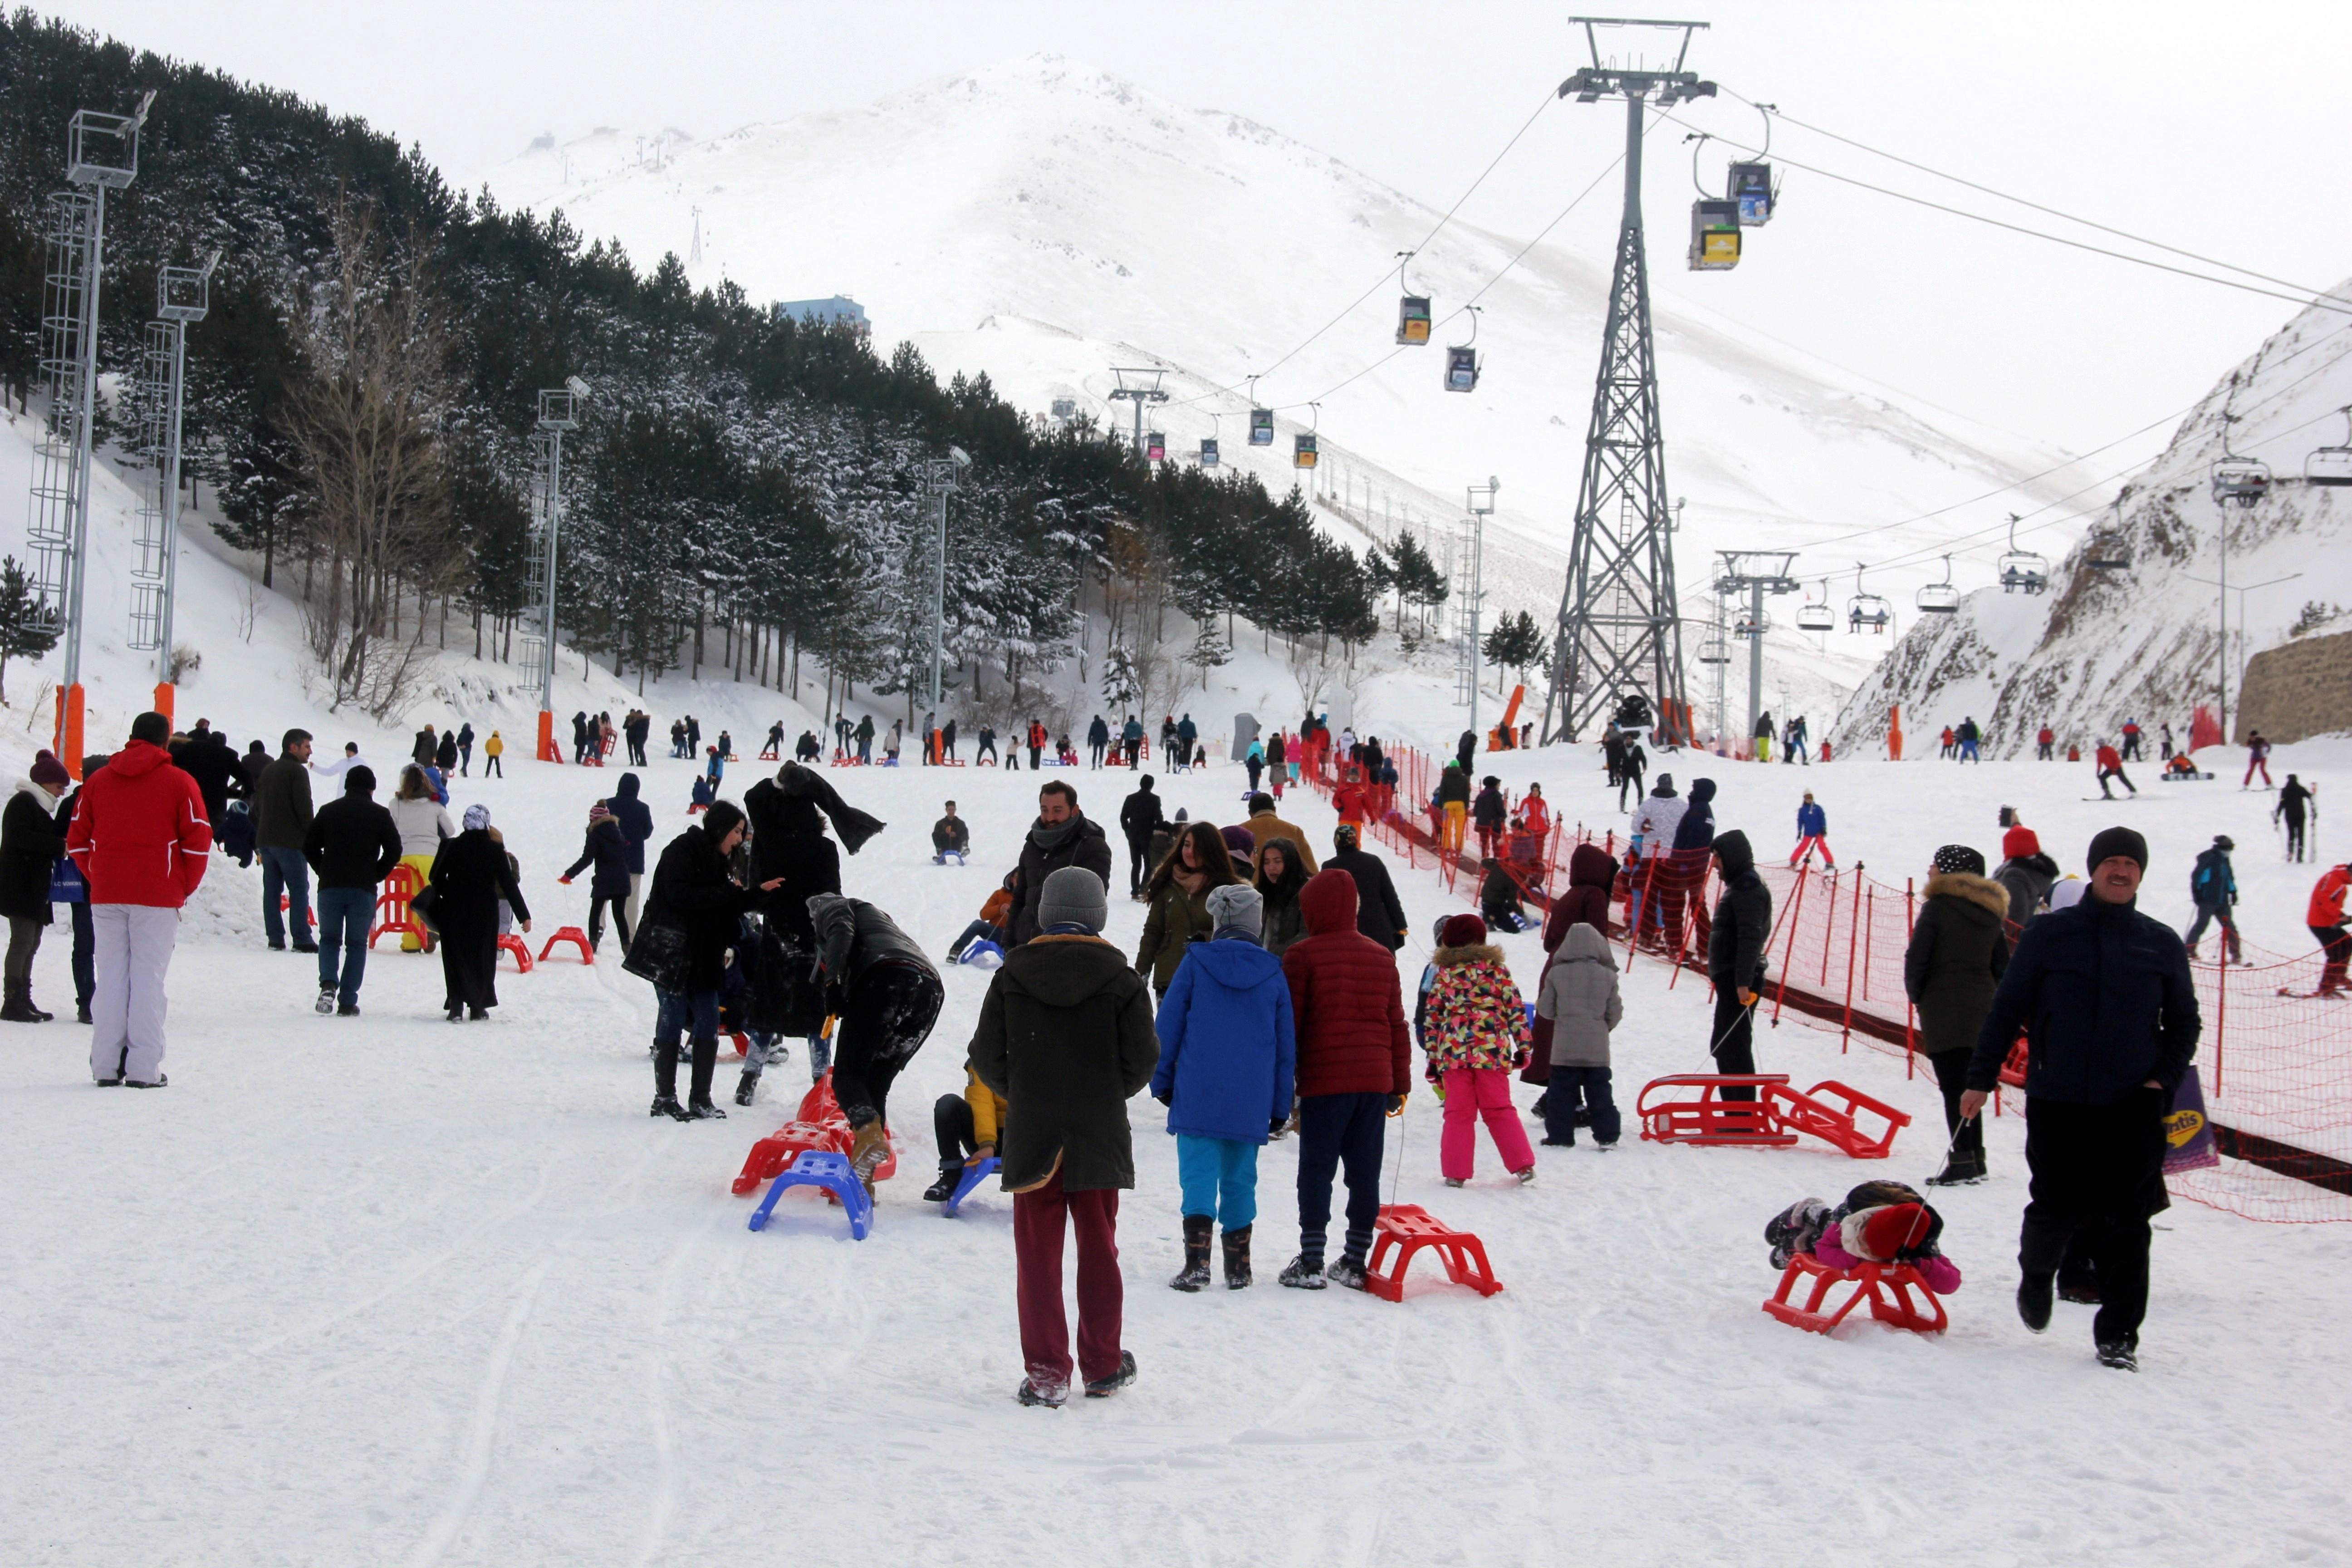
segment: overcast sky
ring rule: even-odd
[[[922,80],[1034,51],[1055,51],[1119,74],[1178,103],[1244,112],[1440,208],[1450,205],[1585,52],[1562,5],[1225,2],[1120,6],[1056,0],[830,5],[404,0],[397,7],[246,0],[234,6],[161,0],[75,0],[57,15],[369,118],[469,184],[540,133],[677,126],[699,137],[806,110],[852,106]],[[2322,185],[2342,163],[2342,107],[2320,64],[2352,58],[2352,5],[2259,3],[1779,4],[1736,0],[1672,12],[1710,18],[1690,64],[1740,93],[1833,132],[2044,204],[2306,286],[2328,287],[2352,272],[2352,207]],[[1645,188],[1659,286],[1738,321],[1947,407],[2082,451],[2182,407],[2293,311],[2292,305],[2060,248],[1787,170],[1782,211],[1733,274],[1682,271],[1693,163],[1679,130],[1654,132]],[[1554,101],[1464,210],[1464,217],[1508,235],[1540,228],[1614,152],[1622,109]],[[2042,226],[2050,221],[1782,125],[1775,153]],[[1595,201],[1554,234],[1559,244],[1605,257],[1615,213]],[[1706,129],[1753,140],[1761,117],[1727,99],[1690,112]],[[1559,343],[1533,350],[1590,357],[1596,344]],[[1724,154],[1709,147],[1701,171],[1719,184]],[[2116,452],[2152,452],[2155,436]]]

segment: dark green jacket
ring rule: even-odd
[[[1034,1189],[1059,1173],[1066,1192],[1134,1187],[1134,1172],[1127,1101],[1150,1082],[1160,1056],[1150,994],[1118,948],[1100,938],[1048,933],[1013,949],[992,981],[969,1051],[971,1065],[982,1082],[1010,1103],[1001,1148],[1003,1188],[1015,1193]]]
[[[253,806],[257,845],[301,849],[314,816],[308,765],[289,755],[281,755],[263,769],[256,788]]]

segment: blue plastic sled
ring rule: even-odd
[[[992,1155],[976,1164],[968,1164],[953,1194],[942,1206],[943,1216],[953,1217],[958,1215],[961,1204],[983,1180],[998,1172],[1001,1166],[1001,1158]]]
[[[755,1232],[763,1229],[779,1197],[787,1187],[807,1185],[828,1190],[840,1201],[848,1216],[853,1238],[863,1241],[870,1231],[874,1208],[847,1156],[835,1152],[804,1151],[774,1179],[761,1204],[750,1218],[749,1228]]]
[[[950,850],[935,853],[934,863],[942,865],[951,862],[961,868],[966,864],[965,855],[961,852]]]

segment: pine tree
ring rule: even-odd
[[[58,628],[42,613],[43,607],[21,565],[12,554],[0,557],[0,702],[5,702],[5,674],[6,659],[12,656],[37,658],[50,650],[58,639]]]

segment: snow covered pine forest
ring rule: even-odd
[[[1438,1167],[1440,1106],[1417,1089],[1385,1128],[1383,1200],[1418,1205],[1483,1239],[1505,1289],[1490,1299],[1416,1261],[1402,1302],[1275,1285],[1294,1242],[1295,1138],[1261,1150],[1256,1286],[1182,1295],[1176,1143],[1150,1100],[1131,1101],[1136,1185],[1121,1195],[1126,1341],[1140,1373],[1116,1399],[1019,1408],[1011,1198],[984,1184],[953,1220],[918,1197],[941,1152],[926,1111],[957,1093],[990,975],[944,963],[940,1018],[889,1105],[900,1171],[878,1185],[873,1233],[804,1192],[759,1233],[730,1186],[754,1141],[793,1116],[809,1068],[801,1042],[727,1120],[646,1115],[652,990],[621,968],[615,942],[589,964],[561,950],[525,975],[501,963],[499,1006],[480,1026],[443,1022],[440,966],[375,948],[356,1018],[317,1017],[313,961],[264,949],[259,870],[214,857],[172,969],[167,1092],[89,1089],[66,927],[47,931],[32,992],[59,1016],[0,1026],[0,1563],[733,1563],[785,1551],[908,1563],[2352,1562],[2343,1535],[2347,1231],[2177,1195],[2158,1224],[2142,1375],[2092,1360],[2089,1308],[2035,1338],[2018,1324],[2024,1128],[2014,1096],[1989,1125],[1983,1184],[1934,1189],[1962,1282],[1934,1338],[1852,1321],[1833,1338],[1760,1312],[1766,1219],[1880,1175],[1916,1184],[1937,1170],[1943,1103],[1924,1066],[1793,1005],[1757,1033],[1759,1065],[1801,1086],[1835,1079],[1912,1119],[1885,1163],[1796,1147],[1689,1149],[1638,1138],[1641,1085],[1705,1067],[1713,1006],[1704,974],[1618,949],[1620,1145],[1543,1147],[1523,1187],[1480,1132],[1474,1176],[1448,1186]],[[1300,713],[1450,753],[1455,707],[1447,571],[1426,530],[1281,462],[1151,463],[1082,410],[1045,417],[1064,385],[1090,390],[1064,362],[1130,363],[1128,343],[1073,296],[967,331],[969,299],[878,335],[782,318],[689,261],[607,237],[652,227],[658,184],[625,171],[594,186],[580,228],[544,191],[457,191],[379,126],[18,12],[0,22],[0,520],[20,560],[38,393],[43,196],[61,184],[60,129],[74,110],[156,95],[137,178],[110,208],[89,637],[89,749],[109,751],[150,701],[157,663],[125,638],[147,475],[128,452],[131,365],[162,264],[223,250],[208,314],[190,333],[180,721],[202,714],[242,745],[299,724],[385,774],[417,729],[471,723],[478,752],[449,805],[487,808],[521,865],[533,952],[589,901],[558,879],[617,774],[527,761],[540,692],[525,657],[528,441],[536,393],[578,374],[593,389],[568,439],[557,722],[574,710],[651,713],[656,847],[699,820],[687,811],[700,763],[665,756],[663,731],[688,713],[738,753],[719,787],[737,803],[771,726],[917,718],[929,682],[929,464],[971,458],[951,505],[944,705],[970,736],[1036,716],[1083,750],[1087,717],[1188,712],[1213,741],[1206,767],[1154,777],[1169,814],[1237,823],[1242,769],[1225,755],[1237,712],[1295,732]],[[2229,832],[2249,943],[2267,956],[2311,951],[2300,917],[2315,866],[2269,853],[2271,796],[2217,782],[2095,796],[2088,766],[2027,762],[2013,743],[2034,703],[2090,732],[2204,656],[2191,634],[2067,693],[2062,655],[2095,646],[2124,587],[2065,584],[2028,613],[1974,595],[1872,673],[1864,658],[1776,633],[1771,690],[1795,690],[1822,732],[1861,689],[1835,762],[1762,768],[1695,749],[1652,759],[1686,787],[1710,776],[1785,910],[1800,884],[1780,868],[1803,791],[1827,809],[1850,899],[1822,915],[1818,869],[1791,926],[1900,942],[1906,883],[1941,844],[1998,848],[2001,806],[2023,812],[2067,872],[2117,818],[2152,848],[2141,908],[2179,929],[2190,858]],[[2053,503],[2084,478],[2046,450],[1837,381],[1727,330],[1661,317],[1695,475],[1691,548],[1738,540],[1759,499],[1864,487],[1890,515],[1995,484]],[[843,861],[845,891],[885,908],[936,961],[1013,863],[1037,808],[1036,779],[906,765],[826,772],[888,827]],[[680,154],[779,158],[796,138],[990,96],[1006,137],[1082,119],[1108,148],[1215,146],[1302,169],[1385,226],[1433,216],[1264,128],[1173,117],[1159,100],[1063,62],[1024,62]],[[2234,991],[2248,1078],[2294,1090],[2258,1126],[2350,1158],[2340,1027]],[[1482,724],[1551,613],[1565,502],[1497,515],[1491,593],[1507,628]],[[2171,585],[2208,516],[2182,500],[2219,408],[2199,410],[2128,505],[2164,620],[2202,613]],[[1479,758],[1517,800],[1538,784],[1569,835],[1626,830],[1589,742]],[[1391,830],[1378,844],[1408,914],[1407,990],[1475,885]],[[13,655],[5,668],[0,777],[26,773],[55,719],[55,656]],[[1433,509],[1442,463],[1364,414],[1357,480]],[[1561,333],[1598,329],[1589,262],[1540,247],[1528,266]],[[1979,769],[1916,761],[1945,705],[2003,742]],[[2247,390],[2305,420],[2326,389],[2264,354]],[[2271,765],[2332,781],[2352,766],[2340,737],[2283,746]],[[971,866],[934,865],[926,828],[952,795],[974,839]],[[1107,824],[1133,774],[1051,771]],[[1496,933],[1507,969],[1532,997],[1546,963],[1537,932]],[[1304,786],[1284,817],[1322,854],[1338,814]],[[1864,710],[1904,705],[1912,757],[1886,762]],[[1180,370],[1167,427],[1185,442],[1215,436]],[[373,420],[378,467],[337,469],[327,454]],[[1145,922],[1115,883],[1106,936],[1133,952]],[[486,778],[480,738],[505,736],[507,776]]]

